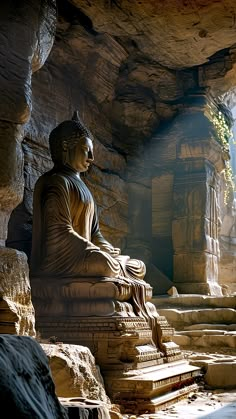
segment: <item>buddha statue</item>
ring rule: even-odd
[[[63,122],[51,132],[49,139],[50,151],[54,166],[52,170],[41,176],[36,184],[34,194],[34,209],[33,236],[31,260],[31,271],[34,276],[73,277],[123,277],[132,279],[143,280],[146,271],[144,262],[120,254],[120,249],[114,247],[105,239],[100,231],[96,204],[91,193],[81,177],[81,173],[86,172],[94,160],[93,149],[93,139],[92,135],[79,119],[78,113],[76,111],[72,120]]]
[[[169,366],[167,375],[161,385],[169,389],[172,383],[189,380],[189,369],[182,362],[183,357],[179,347],[171,340],[174,330],[168,323],[164,316],[159,316],[152,302],[152,287],[144,280],[146,269],[142,261],[121,254],[121,250],[113,246],[103,236],[99,227],[98,212],[92,194],[83,180],[82,173],[86,172],[94,160],[92,135],[82,122],[76,112],[71,120],[62,122],[50,133],[49,140],[51,155],[54,167],[39,178],[35,185],[33,205],[33,229],[30,271],[32,298],[35,310],[36,328],[42,339],[56,338],[60,342],[86,346],[90,349],[102,371],[108,394],[115,402],[117,397],[130,399],[132,391],[136,400],[138,388],[142,405],[144,397],[150,407],[159,391],[159,374],[164,362],[181,361],[177,375],[175,362],[173,373]]]
[[[121,254],[121,250],[111,245],[103,236],[100,230],[96,204],[90,191],[80,175],[87,171],[94,159],[92,134],[81,121],[76,111],[72,119],[63,122],[53,129],[49,137],[49,146],[54,167],[39,178],[35,185],[33,205],[33,225],[32,248],[30,267],[31,280],[35,278],[33,289],[37,297],[43,297],[43,290],[50,286],[47,309],[52,299],[53,292],[57,293],[60,286],[66,298],[72,292],[72,301],[64,311],[74,316],[80,311],[82,316],[99,316],[104,315],[130,317],[145,320],[151,329],[152,340],[159,349],[161,340],[158,336],[157,320],[158,316],[155,306],[150,302],[152,295],[152,287],[144,279],[146,270],[144,262]],[[54,302],[51,310],[56,310],[56,303]],[[76,300],[75,295],[79,295],[80,303]],[[87,292],[88,284],[92,284]],[[45,312],[44,318],[49,314]]]

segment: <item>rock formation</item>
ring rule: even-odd
[[[29,280],[29,271],[27,263],[27,259],[25,254],[14,249],[1,248],[1,261],[0,284],[0,333],[4,333],[24,335],[34,336],[36,335],[35,326],[35,312],[31,300],[31,288]]]
[[[0,378],[0,396],[2,412],[7,412],[6,415],[10,417],[26,419],[45,417],[46,418],[59,419],[68,418],[67,413],[60,403],[55,393],[55,388],[48,365],[48,361],[45,353],[38,343],[32,338],[24,336],[16,336],[2,334],[0,337]]]
[[[55,5],[54,1],[47,3],[42,1],[26,2],[16,5],[12,0],[1,5],[1,24],[0,34],[1,42],[0,51],[1,61],[0,78],[1,90],[0,113],[0,141],[1,145],[0,188],[1,209],[0,214],[0,247],[1,270],[0,276],[1,290],[0,300],[2,317],[1,322],[1,330],[7,333],[15,333],[34,335],[35,331],[28,273],[28,267],[26,255],[13,249],[6,248],[5,243],[8,232],[8,223],[12,210],[23,200],[24,183],[22,142],[24,134],[23,126],[29,119],[32,106],[31,97],[31,75],[43,65],[48,55],[54,39],[55,23]]]
[[[179,158],[185,159],[182,146],[182,157],[177,154],[169,159],[176,146],[173,137],[184,136],[187,142],[200,122],[191,113],[191,93],[201,90],[203,97],[207,91],[218,101],[224,100],[231,108],[234,102],[234,63],[236,58],[234,42],[235,30],[232,23],[236,5],[230,0],[216,3],[214,1],[187,3],[183,1],[163,3],[121,1],[105,3],[101,0],[92,5],[84,1],[77,2],[61,0],[57,2],[58,14],[56,38],[50,56],[42,69],[34,74],[32,81],[32,97],[33,109],[31,118],[25,127],[23,146],[25,157],[25,189],[24,200],[14,213],[9,224],[8,245],[26,251],[30,257],[31,239],[32,193],[36,179],[51,166],[48,151],[48,135],[53,126],[70,116],[76,107],[96,137],[96,159],[87,180],[99,205],[102,228],[108,238],[112,238],[116,245],[143,259],[149,266],[149,272],[156,272],[149,277],[156,293],[165,292],[165,287],[158,288],[158,277],[160,283],[165,276],[175,282],[177,277],[185,275],[173,261],[176,252],[171,224],[176,225],[173,209],[173,188],[180,165],[176,165]],[[211,261],[203,258],[200,263],[202,270],[200,282],[204,283],[206,293],[208,281],[218,281],[216,250],[211,250]],[[216,149],[215,154],[221,151],[213,146],[210,124],[204,133],[204,123],[201,132],[196,132],[196,142],[202,137],[210,149]],[[180,133],[178,123],[172,126],[172,120],[176,115],[184,121],[190,120],[189,130]],[[202,205],[201,214],[209,213],[210,196]],[[197,235],[209,235],[205,226]],[[206,113],[208,98],[199,113]],[[144,159],[144,152],[149,150],[153,158],[150,163],[150,154]],[[192,148],[190,159],[199,159]],[[215,293],[216,288],[210,286],[208,292]],[[139,227],[134,235],[134,226],[137,222]],[[189,213],[187,220],[198,215]],[[201,173],[207,178],[207,167]],[[216,179],[221,170],[213,167],[217,174]],[[189,165],[188,174],[194,170]],[[217,196],[216,183],[213,189]],[[151,148],[155,142],[155,151]],[[191,246],[195,246],[193,237]],[[218,240],[210,235],[211,240]]]
[[[107,405],[111,404],[105,392],[103,380],[99,368],[95,363],[95,360],[89,349],[85,347],[77,345],[71,345],[60,343],[55,344],[45,343],[40,343],[49,361],[49,365],[56,388],[57,396],[65,398],[77,398],[94,400],[103,402]]]

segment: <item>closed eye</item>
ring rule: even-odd
[[[89,153],[90,149],[89,147],[83,146],[82,147],[85,151]]]

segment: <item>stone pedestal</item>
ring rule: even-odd
[[[178,346],[171,340],[174,330],[168,323],[164,317],[158,315],[154,306],[150,301],[152,294],[151,287],[146,283],[144,300],[150,315],[149,320],[136,312],[132,302],[132,287],[124,279],[98,278],[57,278],[31,278],[33,302],[36,312],[36,327],[42,338],[49,338],[56,335],[56,340],[89,347],[101,369],[104,379],[108,396],[114,401],[126,406],[135,398],[136,405],[141,409],[142,390],[133,392],[133,387],[145,389],[146,408],[148,407],[154,412],[159,402],[152,401],[161,395],[165,389],[172,390],[177,382],[181,388],[194,383],[198,370],[189,368],[188,364],[183,360],[183,356]],[[161,380],[158,376],[161,365],[165,374]],[[157,335],[158,345],[154,345],[153,334],[153,329]],[[172,371],[172,365],[179,368]],[[179,377],[172,380],[172,374]],[[166,371],[164,365],[169,365]]]

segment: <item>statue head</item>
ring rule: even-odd
[[[75,111],[71,120],[67,120],[61,123],[51,131],[49,138],[50,153],[55,166],[68,165],[77,170],[82,172],[87,170],[91,161],[93,161],[93,136],[80,119],[77,111]]]

